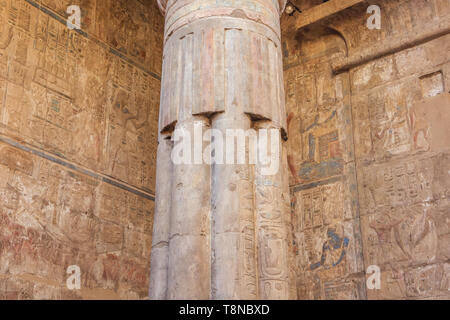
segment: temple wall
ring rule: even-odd
[[[381,30],[369,30],[366,26],[368,4],[357,5],[296,33],[292,31],[294,17],[284,16],[282,20],[284,61],[289,137],[289,161],[296,262],[298,299],[448,299],[450,280],[449,246],[450,228],[450,132],[449,128],[450,96],[450,34],[450,2],[445,0],[385,0],[370,2],[380,6],[382,17]],[[381,290],[374,290],[366,287],[366,271],[372,264],[381,268]]]
[[[156,162],[164,22],[155,0],[0,0],[0,299],[142,299],[148,296],[155,196]],[[284,262],[295,274],[298,299],[449,299],[450,273],[450,51],[450,0],[373,0],[381,8],[382,22],[380,30],[370,30],[366,27],[368,2],[357,5],[297,31],[293,28],[296,15],[281,17],[288,137],[288,159],[294,263]],[[76,31],[66,28],[66,8],[74,3],[82,9],[82,30]],[[66,284],[68,267],[74,265],[81,268],[81,290],[69,290]],[[381,268],[381,290],[371,289],[366,286],[367,271],[372,265]],[[198,78],[203,79],[205,96],[212,100],[208,72]],[[294,1],[304,11],[322,0]],[[171,167],[160,170],[162,182]],[[244,92],[246,86],[235,86]],[[260,103],[263,96],[254,95]],[[236,277],[238,284],[246,279]]]
[[[145,298],[148,294],[150,255],[152,239],[158,116],[162,54],[163,20],[155,1],[77,0],[0,0],[0,287],[0,299],[78,299],[101,298]],[[80,5],[82,30],[70,30],[66,27],[67,7],[73,4]],[[66,286],[67,267],[75,264],[81,268],[81,290],[70,291]]]

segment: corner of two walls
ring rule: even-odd
[[[289,129],[289,160],[298,298],[305,299],[448,299],[450,282],[449,244],[450,236],[450,94],[450,35],[444,31],[449,29],[450,5],[448,1],[437,0],[431,1],[388,0],[373,2],[381,7],[382,30],[369,30],[366,26],[367,16],[364,5],[349,9],[295,34],[284,32],[284,55],[286,95]],[[337,75],[332,71],[337,63],[378,51],[381,45],[388,49],[385,53],[353,65]],[[366,269],[374,265],[381,269],[381,290],[366,287]],[[284,16],[281,24],[284,30],[289,30],[290,17]],[[409,45],[394,51],[400,39]],[[423,41],[416,41],[424,31],[430,33]]]
[[[163,21],[155,2],[104,0],[72,1],[62,0],[0,0],[0,299],[138,299],[147,297],[153,217],[157,135],[162,49]],[[66,27],[67,7],[74,4],[81,7],[81,30],[70,30]],[[81,272],[81,290],[69,290],[66,285],[68,266],[77,265]]]

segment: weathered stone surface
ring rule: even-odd
[[[172,180],[167,181],[167,177],[171,175],[173,168],[171,158],[171,153],[173,146],[173,142],[164,138],[164,136],[160,135],[158,147],[158,154],[156,183],[157,187],[156,192],[156,200],[154,218],[153,243],[151,257],[151,265],[150,288],[153,288],[149,293],[149,298],[155,300],[161,300],[167,298],[169,251],[170,227],[172,195]]]
[[[157,125],[160,84],[159,78],[161,61],[162,19],[155,4],[147,8],[137,1],[82,1],[81,8],[83,12],[82,28],[85,33],[79,33],[66,27],[66,10],[71,1],[44,1],[32,5],[35,1],[9,0],[0,9],[1,30],[0,58],[2,106],[0,120],[2,133],[91,169],[114,177],[138,188],[154,193],[156,159]],[[55,11],[59,20],[48,14],[47,8]]]
[[[172,193],[164,192],[165,186],[157,186],[157,203],[170,201],[170,228],[167,288],[166,297],[156,273],[152,273],[150,295],[155,298],[182,299],[286,299],[296,294],[292,288],[289,264],[289,209],[288,179],[283,170],[288,170],[286,165],[272,177],[263,177],[257,165],[247,164],[176,164],[167,179],[171,179]],[[202,122],[204,128],[210,127],[225,136],[227,129],[247,130],[265,123],[278,130],[279,138],[286,136],[286,121],[283,84],[279,18],[286,1],[239,1],[232,3],[199,0],[181,1],[158,1],[165,16],[165,36],[160,118],[160,133],[170,139],[174,129],[184,128],[186,132],[193,132],[193,123]],[[162,261],[156,262],[162,276],[165,256],[158,242],[154,242],[154,251]]]
[[[162,18],[155,3],[145,5],[138,1],[4,0],[0,5],[0,299],[142,299],[148,296],[150,253],[152,240],[157,126],[162,50]],[[66,28],[67,7],[74,4],[79,5],[82,11],[82,32]],[[81,290],[70,290],[66,287],[67,267],[75,264],[81,268]]]
[[[449,207],[449,186],[448,157],[450,132],[448,126],[450,105],[448,85],[449,57],[447,53],[450,7],[447,1],[412,1],[404,0],[373,3],[380,6],[382,15],[382,30],[369,30],[366,26],[366,6],[359,4],[295,32],[295,17],[282,19],[283,45],[289,136],[289,164],[293,214],[293,230],[296,240],[298,297],[309,299],[439,299],[448,296]],[[372,265],[380,266],[382,273],[381,290],[372,290],[366,287],[364,272]],[[298,8],[305,10],[314,5],[313,1],[297,1]]]
[[[287,1],[255,0],[223,1],[197,0],[0,0],[0,299],[145,299],[270,299],[449,299],[450,255],[450,4],[448,0],[387,0],[370,2],[381,8],[381,30],[367,28],[367,1],[291,0],[304,14],[282,15]],[[274,128],[289,142],[280,142],[281,161],[279,174],[264,176],[259,165],[174,165],[170,158],[174,147],[173,132],[177,127],[192,132],[195,122],[216,130]],[[67,6],[74,4],[82,9],[82,30],[77,32],[66,28]],[[81,291],[66,288],[67,266],[81,267]],[[381,269],[381,289],[372,289],[366,285],[370,265]]]
[[[208,164],[181,164],[173,165],[171,198],[169,240],[168,284],[167,299],[209,299],[211,283],[210,268],[209,260],[211,255],[210,241],[210,189],[211,173]],[[193,137],[194,125],[200,121],[187,120],[177,123],[177,128],[182,128]],[[205,121],[202,126],[207,126]]]

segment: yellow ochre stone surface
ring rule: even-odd
[[[381,29],[368,29],[368,1],[353,1],[291,0],[301,12],[283,13],[286,1],[261,0],[0,0],[0,299],[237,299],[450,299],[450,0],[376,0],[369,3],[380,7]],[[169,158],[174,143],[168,138],[176,127],[192,132],[194,121],[218,130],[275,127],[286,140],[281,143],[282,161],[278,175],[262,176],[257,166],[174,166]],[[81,267],[81,290],[70,290],[66,284],[68,266]],[[70,30],[66,24],[70,4],[81,8],[81,30]],[[381,290],[370,289],[366,282],[371,265],[381,269]]]

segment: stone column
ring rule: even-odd
[[[290,247],[289,242],[290,222],[290,199],[286,161],[287,157],[286,151],[280,138],[272,144],[272,135],[268,133],[268,147],[267,154],[272,154],[271,148],[276,146],[277,150],[276,154],[280,155],[279,167],[275,174],[265,173],[262,170],[266,167],[259,162],[255,167],[255,186],[256,238],[259,262],[259,298],[269,300],[286,299],[290,297],[289,274],[289,260]],[[265,129],[269,133],[273,130],[281,135],[281,129],[269,121],[261,121],[256,124],[256,128],[261,129]]]
[[[167,298],[176,300],[185,299],[198,299],[205,300],[210,299],[210,211],[210,166],[204,163],[193,163],[174,164],[172,180],[172,197],[169,246],[168,287]],[[207,127],[205,122],[199,119],[189,119],[177,122],[176,130],[182,130],[193,139],[195,126]],[[191,155],[195,154],[194,145],[191,143]]]
[[[211,232],[212,236],[212,298],[220,300],[241,299],[257,299],[257,281],[254,213],[253,168],[248,164],[237,162],[237,137],[232,140],[224,140],[224,151],[230,144],[234,144],[234,152],[224,153],[224,164],[212,164],[212,228]],[[212,127],[220,132],[225,138],[228,129],[238,129],[247,130],[251,128],[251,119],[237,108],[224,113],[220,113],[212,119]],[[235,159],[225,159],[231,155]],[[247,144],[245,153],[249,152]]]
[[[165,178],[158,179],[158,183],[166,183],[171,186],[171,194],[157,191],[157,196],[170,200],[170,219],[161,219],[161,210],[157,209],[155,216],[155,233],[169,230],[167,253],[160,254],[160,237],[154,237],[152,264],[151,279],[150,297],[156,299],[283,299],[294,298],[289,290],[288,238],[289,194],[281,145],[279,170],[268,177],[263,175],[261,165],[249,163],[216,164],[209,165],[205,163],[174,165],[171,173],[165,170],[166,166],[158,164],[158,169],[164,171]],[[241,129],[276,128],[279,138],[286,138],[286,117],[285,112],[279,17],[284,8],[286,0],[243,0],[227,1],[205,0],[157,0],[165,18],[164,50],[160,118],[160,132],[170,137],[176,129],[183,129],[194,137],[195,123],[200,123],[203,128],[212,128],[226,137],[227,129]],[[156,186],[158,190],[169,188]],[[167,152],[164,147],[158,152]],[[248,143],[245,152],[249,153]]]
[[[156,193],[156,200],[154,218],[154,229],[152,237],[153,244],[152,247],[151,260],[150,291],[149,298],[155,300],[167,299],[167,281],[169,249],[169,241],[171,206],[172,198],[171,176],[173,168],[171,158],[172,142],[164,136],[160,134],[159,139],[157,158]]]

